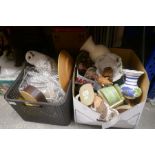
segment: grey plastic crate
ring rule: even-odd
[[[64,102],[62,104],[56,105],[48,103],[42,102],[38,102],[37,104],[41,106],[26,106],[25,103],[27,103],[26,101],[17,99],[20,97],[19,90],[18,91],[19,86],[22,81],[24,73],[24,71],[22,71],[20,75],[18,77],[5,94],[4,97],[6,101],[10,104],[21,117],[26,121],[36,122],[43,123],[58,125],[69,125],[72,119],[73,107],[72,108],[73,103],[72,94],[71,88],[72,90],[72,82],[70,81],[67,92],[65,98]]]

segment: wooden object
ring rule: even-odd
[[[59,81],[62,88],[66,93],[68,86],[70,79],[71,81],[73,66],[73,60],[71,56],[70,56],[68,52],[64,51],[61,51],[58,58],[58,71]]]
[[[29,85],[27,87],[22,90],[20,90],[20,93],[21,95],[25,100],[30,102],[31,103],[43,102],[47,102],[45,97],[42,92],[33,86]]]

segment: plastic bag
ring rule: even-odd
[[[42,92],[49,103],[57,104],[61,104],[64,100],[65,93],[60,86],[58,79],[58,74],[57,76],[56,72],[52,73],[52,74],[48,72],[47,71],[40,68],[32,67],[26,67],[24,71],[24,77],[22,82],[19,88],[21,90],[22,90],[29,85],[31,85],[35,87],[41,91]]]

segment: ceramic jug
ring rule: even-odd
[[[129,99],[134,99],[140,96],[141,96],[142,92],[143,91],[139,88],[137,83],[139,78],[143,73],[144,75],[144,72],[140,71],[125,69],[123,71],[125,75],[126,79],[125,78],[125,82],[121,87],[122,92],[125,97]]]

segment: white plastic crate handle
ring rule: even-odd
[[[14,102],[7,102],[11,105],[18,105]]]
[[[79,94],[75,97],[78,101],[80,96],[80,95]]]

